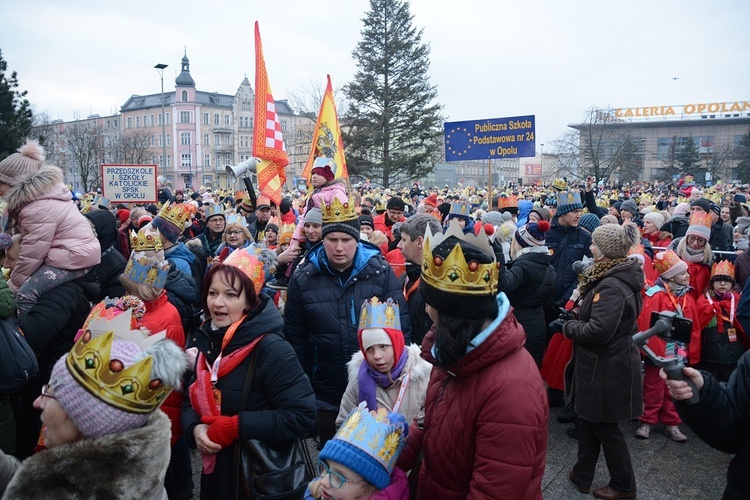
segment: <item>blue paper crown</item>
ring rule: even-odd
[[[108,207],[109,203],[110,203],[109,200],[100,195],[97,194],[94,198],[92,202],[92,205],[97,206]]]
[[[380,408],[376,411],[369,411],[365,402],[361,402],[357,407],[353,409],[333,439],[347,443],[361,450],[378,462],[385,470],[390,477],[398,457],[406,441],[409,428],[405,418],[399,414],[390,413],[384,408]]]
[[[469,217],[471,213],[469,204],[464,202],[456,202],[451,205],[449,215],[460,215],[464,216]]]
[[[214,204],[216,205],[211,205],[205,208],[205,219],[207,220],[211,217],[219,215],[226,217],[224,213],[224,209],[222,205]]]
[[[392,329],[401,330],[399,310],[398,304],[394,302],[392,298],[388,298],[385,303],[380,302],[377,296],[363,303],[361,310],[359,326],[359,330],[370,329]]]
[[[575,205],[580,206],[577,208],[583,208],[579,191],[563,191],[557,194],[557,203],[558,209],[565,205]]]
[[[160,261],[148,256],[143,252],[133,252],[130,257],[123,274],[128,278],[137,283],[150,286],[156,288],[164,288],[170,268],[168,260]]]

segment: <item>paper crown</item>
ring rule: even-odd
[[[185,203],[171,204],[170,202],[166,202],[162,207],[158,215],[181,230],[185,228],[190,221],[192,216],[195,212],[195,207],[191,204]]]
[[[668,271],[675,266],[680,265],[681,259],[672,249],[668,249],[665,251],[657,253],[654,257],[653,262],[654,267],[659,274],[663,274]]]
[[[283,224],[281,228],[279,239],[278,241],[280,245],[283,244],[290,244],[296,227],[294,223],[291,224]]]
[[[559,179],[555,179],[552,183],[552,186],[555,190],[562,191],[566,190],[568,186],[567,187],[567,182],[563,179],[557,178]]]
[[[212,217],[219,215],[224,216],[224,208],[222,205],[214,204],[206,207],[205,212],[205,219],[207,220]]]
[[[699,213],[695,212],[690,215],[689,220],[689,226],[702,226],[706,227],[710,229],[712,225],[712,222],[710,214],[703,213]]]
[[[106,208],[110,204],[109,200],[100,195],[97,194],[94,198],[91,204],[95,207],[101,206]]]
[[[131,250],[134,252],[143,252],[147,251],[152,252],[157,252],[162,250],[163,248],[161,240],[158,235],[158,232],[141,229],[137,234],[135,231],[130,230],[130,236]]]
[[[387,471],[389,476],[404,445],[408,434],[408,425],[403,418],[393,421],[385,408],[380,408],[376,411],[369,411],[365,402],[361,402],[348,416],[335,436],[333,440],[339,440],[349,444],[363,451],[373,458]]]
[[[643,194],[639,199],[639,206],[649,206],[653,204],[653,200],[652,196],[648,194]]]
[[[322,220],[323,224],[330,224],[343,222],[345,223],[354,220],[358,218],[353,202],[350,197],[346,202],[342,202],[337,198],[335,196],[330,204],[326,204],[321,207],[322,213]]]
[[[265,271],[263,263],[257,254],[255,247],[247,247],[234,250],[224,261],[224,264],[235,267],[242,271],[252,281],[256,294],[260,295],[262,289],[265,283]]]
[[[580,205],[582,206],[580,192],[576,191],[564,191],[557,194],[557,204],[558,208],[567,205]]]
[[[383,304],[377,297],[374,297],[362,304],[359,325],[359,330],[372,329],[390,329],[401,330],[399,310],[398,304],[394,302],[392,298],[388,298]]]
[[[449,215],[460,215],[464,216],[469,217],[471,213],[469,204],[465,202],[456,202],[451,205]]]
[[[604,198],[599,198],[596,198],[595,202],[597,206],[601,208],[608,209],[609,207],[609,201]]]
[[[727,260],[723,260],[713,264],[711,271],[711,278],[717,277],[719,276],[724,277],[728,277],[734,280],[735,274],[735,269],[733,264]]]
[[[257,199],[256,209],[259,209],[272,206],[271,205],[271,199],[266,196],[259,196]]]
[[[484,232],[480,232],[479,235],[469,234],[464,234],[457,221],[451,221],[446,232],[433,235],[428,224],[424,240],[422,272],[421,276],[425,283],[439,290],[450,293],[467,296],[480,296],[495,295],[498,290],[498,280],[499,272],[497,264],[494,260],[494,252]],[[451,237],[472,244],[493,258],[492,262],[485,264],[481,264],[475,261],[467,262],[460,244],[456,244],[445,259],[438,256],[433,256],[433,249]]]
[[[128,278],[137,283],[160,289],[165,287],[170,269],[170,263],[166,260],[159,260],[156,258],[147,256],[146,253],[133,251],[128,261],[123,274]]]
[[[226,224],[228,225],[234,223],[239,223],[244,226],[244,218],[236,213],[231,213],[233,214],[225,214]]]
[[[518,197],[514,195],[509,195],[501,194],[498,200],[497,204],[499,209],[518,207]]]

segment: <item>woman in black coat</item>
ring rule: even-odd
[[[609,224],[596,228],[592,235],[591,251],[595,262],[583,273],[579,287],[581,302],[578,318],[562,324],[562,333],[574,341],[574,355],[566,370],[565,387],[572,395],[579,421],[578,442],[578,460],[568,475],[581,493],[589,493],[600,451],[604,450],[607,467],[611,477],[609,484],[594,491],[594,496],[601,498],[636,498],[636,486],[634,473],[627,445],[618,422],[638,418],[643,412],[641,367],[638,349],[632,342],[632,336],[637,330],[636,321],[642,307],[641,288],[644,281],[643,273],[638,263],[627,259],[628,250],[640,240],[640,232],[634,223],[622,225]]]
[[[543,220],[536,223],[530,223],[519,228],[511,243],[510,254],[512,260],[507,270],[501,269],[499,289],[505,292],[508,297],[517,321],[523,326],[526,333],[525,347],[533,357],[538,367],[541,367],[546,341],[547,322],[545,321],[544,306],[546,302],[552,302],[556,280],[556,273],[551,264],[551,254],[545,244],[545,233],[550,229],[550,224]]]
[[[101,262],[93,268],[100,283],[100,293],[94,302],[99,302],[106,297],[117,298],[125,295],[125,290],[118,278],[123,273],[128,260],[116,249],[118,234],[115,217],[109,210],[97,209],[84,214],[93,226],[101,247]]]
[[[220,263],[212,266],[204,281],[203,306],[210,318],[187,341],[188,352],[194,346],[199,353],[195,363],[195,370],[182,411],[181,422],[190,447],[198,447],[203,456],[203,473],[201,479],[201,499],[235,498],[235,449],[242,440],[259,439],[272,443],[290,442],[308,435],[315,427],[316,404],[313,390],[292,348],[281,336],[283,325],[282,317],[271,301],[256,292],[261,286],[255,286],[249,277],[251,270]],[[256,362],[246,406],[240,406],[249,366],[254,355]],[[212,381],[212,370],[215,366],[218,370],[214,385]]]

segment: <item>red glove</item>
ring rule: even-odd
[[[207,433],[208,438],[215,443],[223,447],[227,447],[239,438],[239,420],[237,415],[233,416],[205,416],[201,418],[201,421],[209,426]]]

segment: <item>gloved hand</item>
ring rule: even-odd
[[[237,415],[233,416],[205,416],[201,418],[201,421],[209,426],[207,433],[208,438],[215,443],[225,447],[229,446],[238,439],[239,431],[239,420]]]
[[[563,326],[568,320],[574,319],[572,313],[564,308],[560,308],[561,312],[560,316],[551,322],[548,326],[551,332],[555,333],[559,333],[563,331]]]

